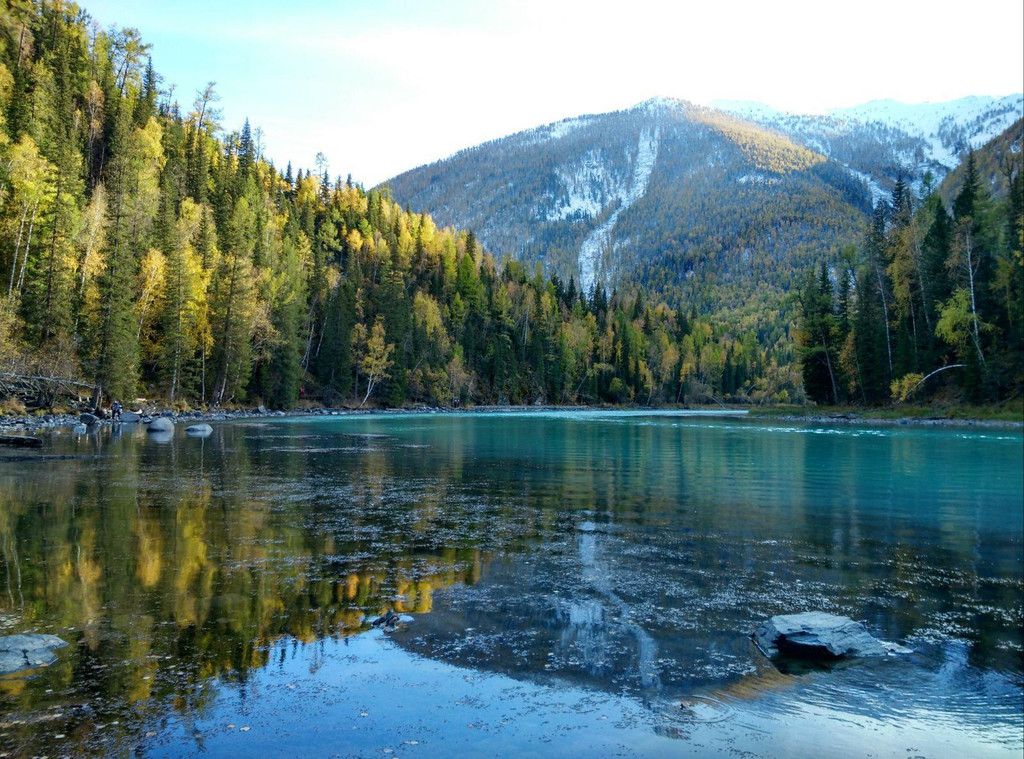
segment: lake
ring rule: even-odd
[[[131,425],[80,436],[66,430],[48,440],[43,459],[0,461],[0,634],[46,631],[69,641],[52,667],[0,678],[0,756],[421,757],[482,756],[1019,757],[1024,746],[1024,473],[1024,437],[1019,429],[811,424],[676,413],[574,411],[316,417],[218,424],[210,437],[157,440]],[[816,668],[775,667],[753,646],[748,634],[767,616],[812,609],[851,616],[878,637],[912,647],[912,654]],[[370,620],[392,608],[412,620],[392,632],[370,627]]]

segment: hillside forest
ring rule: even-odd
[[[798,335],[804,388],[811,400],[821,403],[859,403],[874,405],[943,396],[975,403],[990,403],[1019,396],[1024,380],[1024,183],[1020,147],[1024,123],[1020,122],[966,161],[940,187],[922,199],[914,196],[902,179],[896,183],[889,202],[880,201],[860,246],[848,246],[833,271],[823,264],[817,271],[808,271],[799,293],[801,320]]]
[[[73,3],[17,3],[0,9],[0,263],[0,379],[9,391],[29,383],[45,405],[70,386],[94,400],[143,396],[181,405],[258,404],[290,409],[301,397],[330,404],[686,402],[739,395],[758,401],[800,397],[799,376],[789,359],[768,358],[753,334],[732,334],[703,317],[648,300],[639,292],[580,292],[575,285],[506,259],[500,263],[478,245],[472,232],[437,227],[428,215],[399,207],[386,191],[366,191],[351,179],[330,178],[325,160],[306,170],[278,169],[263,157],[260,134],[247,123],[234,132],[221,125],[213,81],[185,109],[162,88],[145,43],[134,28],[102,30]]]
[[[387,189],[366,190],[351,178],[332,177],[322,156],[308,169],[279,168],[265,158],[259,129],[223,125],[214,81],[184,106],[165,88],[136,29],[102,29],[74,3],[14,1],[0,7],[0,390],[47,408],[71,392],[96,403],[141,396],[181,407],[247,404],[289,409],[301,400],[332,405],[782,402],[813,400],[882,403],[896,390],[921,394],[933,385],[908,385],[939,366],[965,364],[956,381],[967,396],[993,399],[1020,391],[1020,179],[1006,201],[990,200],[980,188],[956,195],[946,234],[930,259],[923,255],[945,209],[935,197],[919,202],[905,191],[877,215],[865,243],[799,293],[805,305],[799,347],[785,326],[766,336],[754,323],[729,320],[681,301],[665,302],[637,288],[583,292],[574,283],[482,248],[471,231],[437,226],[429,215],[397,205]],[[824,395],[821,365],[829,372]]]

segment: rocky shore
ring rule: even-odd
[[[422,407],[399,409],[297,408],[289,410],[270,410],[260,407],[243,409],[180,412],[156,408],[145,408],[123,412],[121,424],[149,424],[156,418],[166,418],[175,424],[188,425],[220,421],[236,421],[250,419],[292,417],[387,414],[430,413],[453,412],[461,409]],[[0,416],[0,433],[20,432],[39,433],[60,428],[83,426],[110,426],[115,423],[108,417],[91,419],[88,413],[76,414],[65,413],[34,416]]]
[[[263,406],[241,409],[179,412],[153,407],[124,411],[121,424],[149,424],[156,418],[166,418],[176,425],[190,425],[211,422],[290,417],[294,418],[309,417],[363,415],[398,415],[452,413],[496,413],[542,411],[582,411],[592,407],[538,405],[532,406],[511,406],[441,407],[419,405],[403,408],[356,408],[334,407],[296,408],[289,410],[269,410]],[[0,416],[0,434],[23,432],[40,433],[60,428],[84,426],[110,426],[115,423],[108,416],[101,418],[91,418],[88,413],[45,414],[38,416]]]
[[[157,418],[167,418],[175,424],[188,425],[203,423],[267,418],[366,415],[380,415],[457,413],[508,413],[538,411],[624,410],[641,411],[650,409],[623,407],[617,408],[544,405],[514,406],[437,407],[419,405],[403,408],[352,408],[338,407],[294,408],[290,410],[269,410],[263,406],[241,409],[178,412],[157,407],[147,407],[124,412],[122,424],[137,423],[148,424]],[[945,418],[906,417],[896,418],[878,418],[849,413],[766,414],[762,417],[755,411],[750,415],[767,421],[882,426],[962,426],[992,428],[1023,428],[1024,422]],[[35,416],[0,416],[0,434],[19,433],[39,434],[60,428],[75,428],[83,425],[83,414],[64,413]],[[705,410],[736,414],[745,410],[710,407]],[[108,418],[98,418],[90,425],[109,426],[115,422]],[[657,411],[670,411],[674,409],[653,409]]]

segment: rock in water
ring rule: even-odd
[[[0,637],[0,676],[21,670],[47,666],[54,662],[58,659],[51,651],[64,646],[66,642],[56,636],[41,634],[23,634],[25,635],[4,636]]]
[[[168,417],[158,417],[149,424],[147,431],[151,433],[162,432],[173,432],[174,428],[173,422]]]
[[[89,413],[82,413],[79,418],[81,423],[89,426],[99,421],[99,417],[93,414]]]
[[[213,433],[213,429],[209,424],[202,423],[188,426],[185,431],[187,435],[195,437],[206,437]]]
[[[374,619],[371,623],[371,627],[379,627],[387,632],[393,631],[400,625],[407,625],[413,621],[412,617],[408,615],[399,615],[393,610],[389,610],[385,615]]]
[[[816,611],[776,616],[761,624],[751,636],[761,651],[771,658],[781,655],[812,659],[835,659],[851,657],[885,656],[890,653],[903,653],[910,650],[878,640],[868,633],[862,624],[846,617]]]
[[[136,423],[140,422],[141,418],[139,414],[135,412],[127,411],[123,411],[120,417],[120,421],[124,423]]]

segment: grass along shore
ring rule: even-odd
[[[771,406],[750,408],[750,415],[757,418],[837,422],[924,424],[996,424],[1012,426],[1024,426],[1024,397],[1019,397],[1003,403],[987,405],[949,404],[913,405],[909,404],[877,408],[850,406]]]

